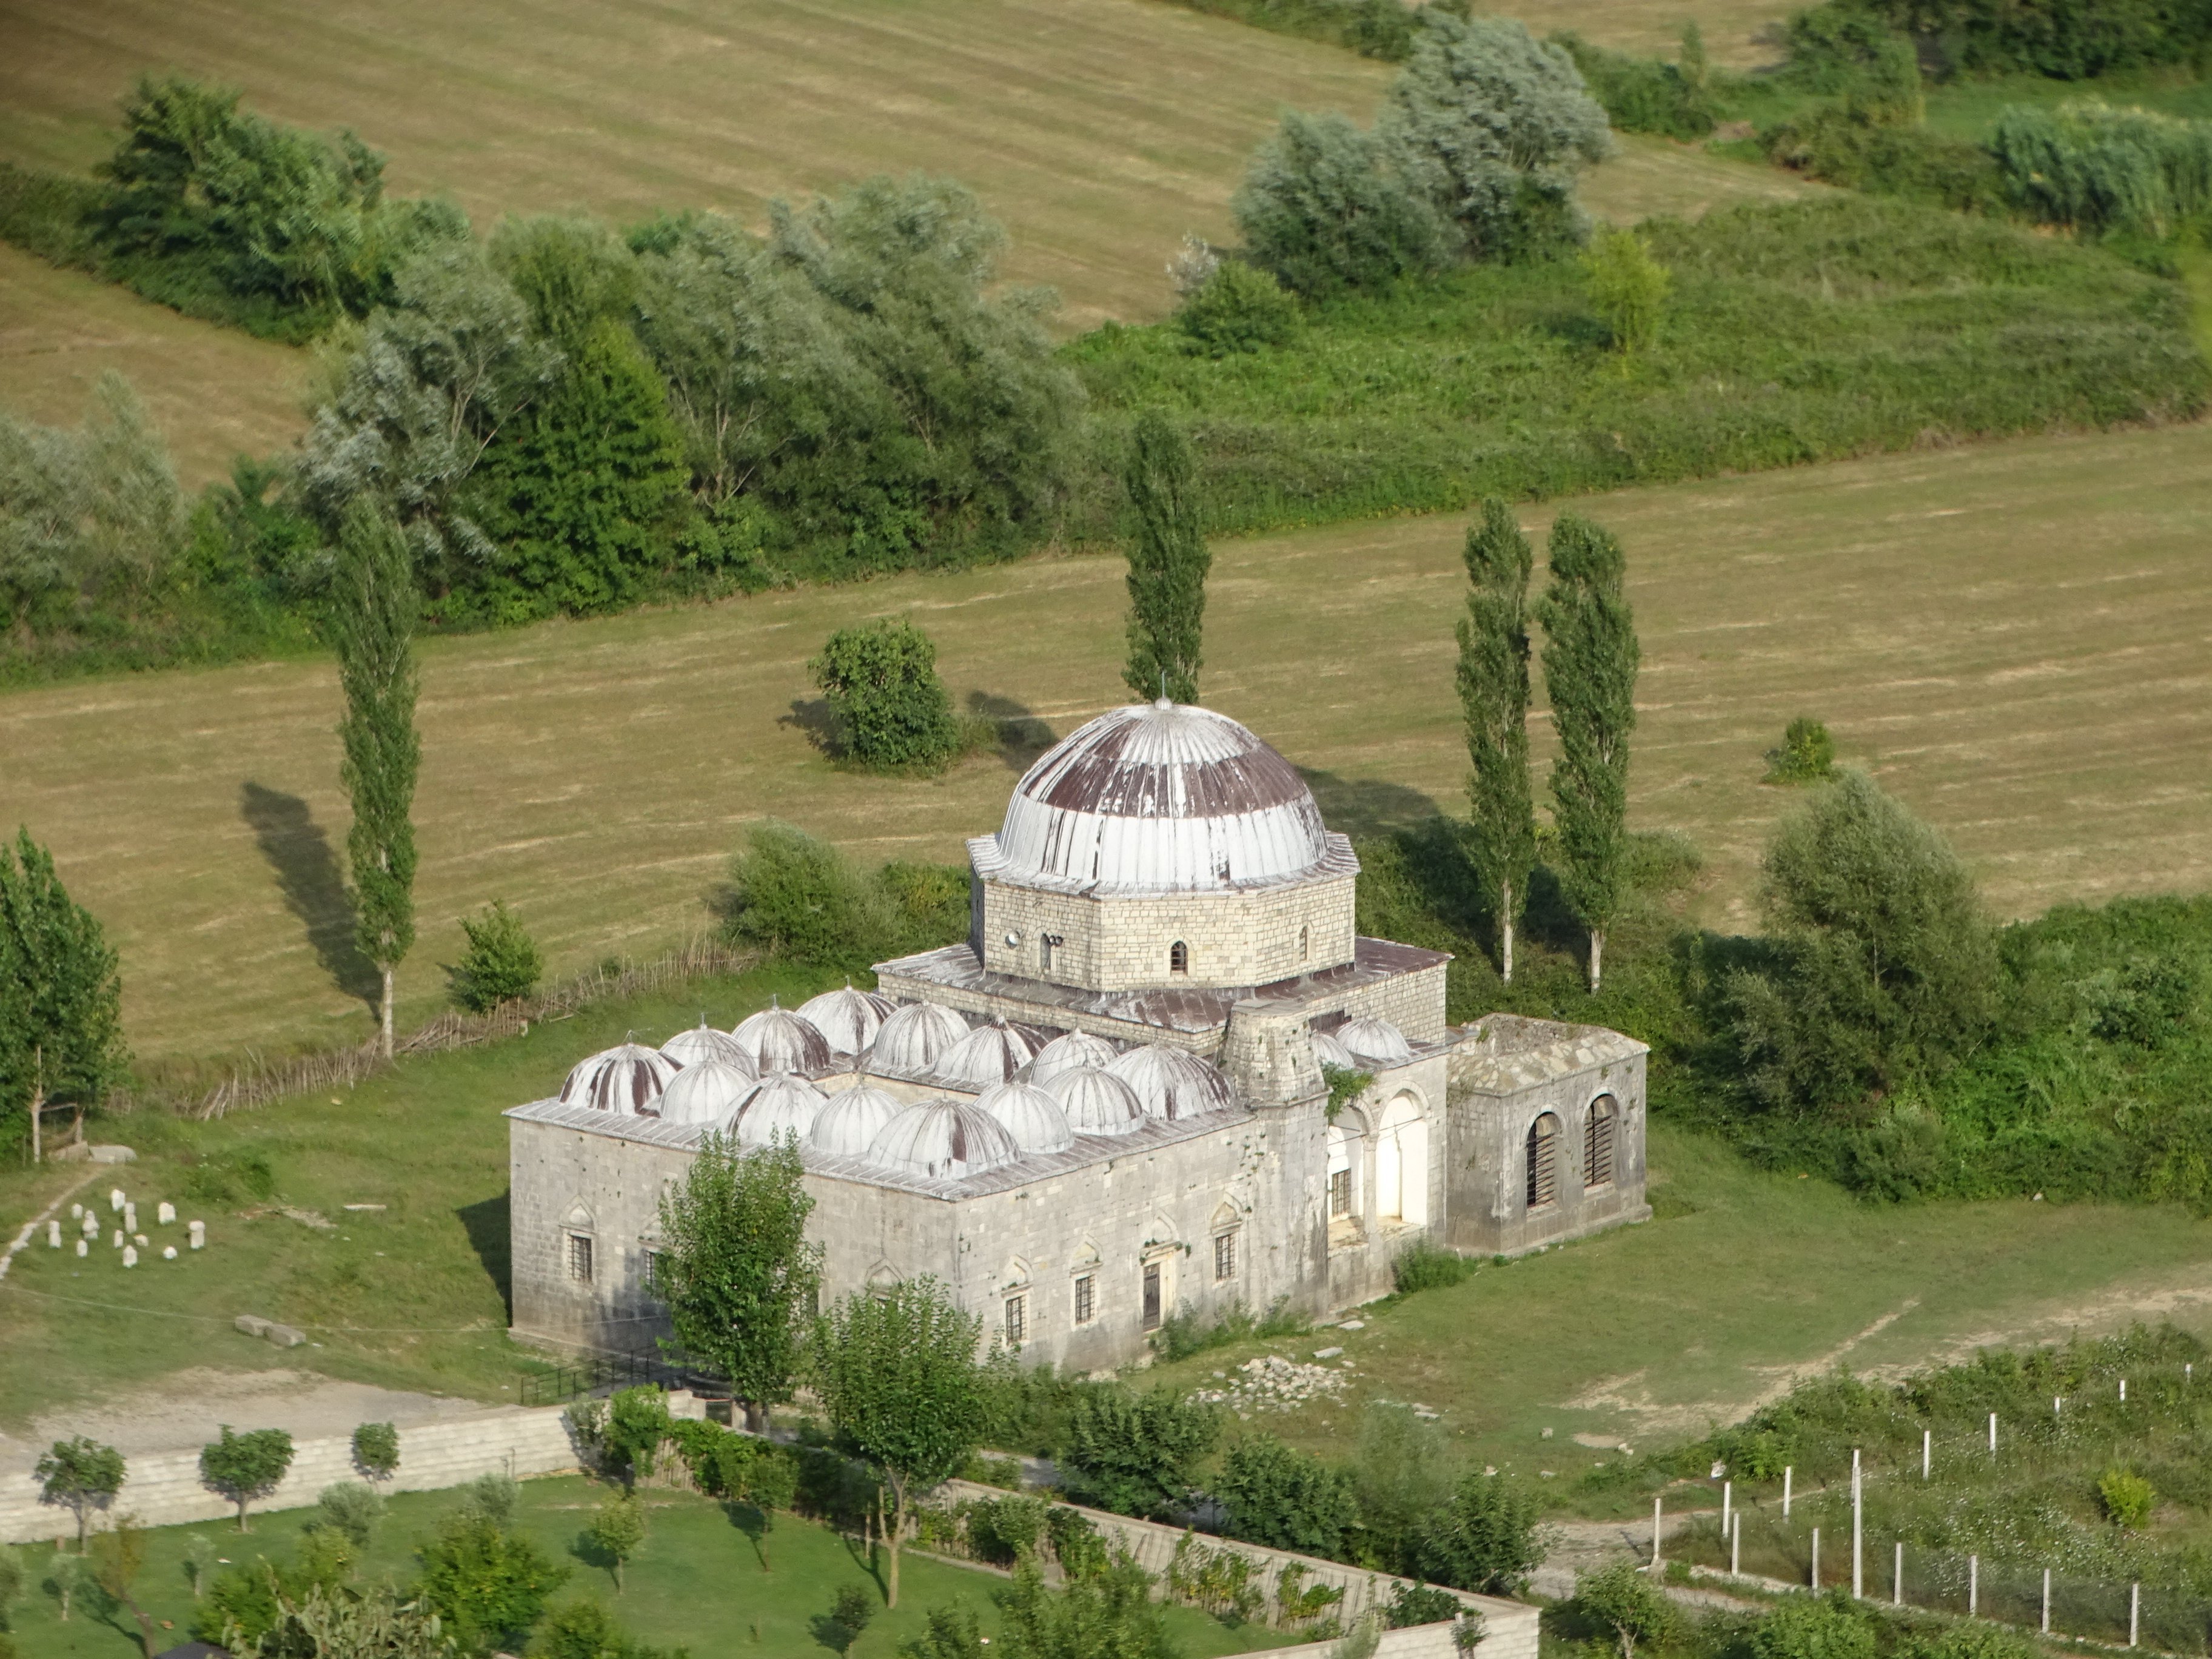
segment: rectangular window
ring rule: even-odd
[[[1328,1178],[1328,1214],[1332,1220],[1350,1216],[1352,1210],[1351,1170],[1342,1169],[1330,1172]]]
[[[1237,1273],[1237,1233],[1230,1231],[1217,1236],[1214,1240],[1214,1273],[1217,1281],[1233,1279]]]
[[[643,1288],[649,1293],[657,1293],[662,1289],[663,1252],[647,1248],[643,1254]]]
[[[1143,1271],[1142,1292],[1143,1328],[1147,1331],[1158,1329],[1163,1320],[1162,1269],[1158,1263],[1146,1264]]]
[[[1086,1324],[1093,1318],[1095,1310],[1095,1276],[1085,1274],[1077,1278],[1073,1284],[1073,1322],[1079,1325]]]
[[[593,1279],[593,1242],[591,1237],[580,1234],[569,1234],[568,1241],[568,1262],[570,1277],[574,1282],[590,1284]]]
[[[1006,1298],[1004,1304],[1004,1333],[1006,1341],[1011,1346],[1020,1346],[1026,1339],[1026,1296],[1016,1296]]]

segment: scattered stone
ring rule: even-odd
[[[136,1151],[127,1146],[115,1145],[96,1145],[90,1147],[88,1155],[93,1162],[106,1164],[121,1164],[133,1163],[137,1160]]]
[[[1494,1476],[1498,1473],[1495,1466],[1486,1465],[1483,1471],[1486,1476]]]
[[[149,1246],[149,1243],[148,1237],[143,1234],[133,1234],[133,1243],[139,1248],[145,1248]]]
[[[163,1200],[159,1205],[157,1210],[157,1224],[163,1225],[173,1224],[176,1219],[176,1210],[173,1203]]]
[[[1343,1354],[1345,1351],[1341,1346],[1331,1346],[1314,1352],[1313,1358],[1316,1360],[1323,1360],[1336,1358]]]
[[[1540,1431],[1540,1438],[1547,1440],[1553,1438],[1554,1431],[1551,1426],[1545,1426]]]
[[[1722,1462],[1715,1462],[1711,1465],[1709,1478],[1714,1480],[1723,1479],[1726,1474],[1726,1464]]]
[[[177,1259],[178,1254],[176,1248],[173,1245],[165,1246],[162,1251],[162,1258],[166,1261],[173,1261]]]
[[[72,1203],[70,1212],[72,1220],[80,1220],[84,1212],[84,1206],[80,1203]]]
[[[1555,1472],[1549,1470],[1540,1470],[1540,1477],[1546,1480],[1556,1479]]]
[[[127,1268],[135,1267],[137,1260],[137,1252],[135,1247],[126,1246],[124,1249],[122,1257],[123,1266]]]
[[[125,1243],[125,1235],[119,1228],[113,1231],[111,1242],[111,1249],[124,1249]]]
[[[295,1328],[270,1322],[264,1334],[265,1340],[278,1348],[289,1348],[303,1345],[307,1340],[303,1332]]]
[[[1215,1369],[1212,1374],[1215,1379],[1224,1379],[1226,1376],[1225,1370]]]
[[[345,1211],[356,1212],[384,1212],[388,1206],[382,1203],[349,1203],[342,1206]]]
[[[1253,1411],[1290,1411],[1316,1399],[1336,1397],[1348,1379],[1342,1372],[1315,1364],[1303,1364],[1278,1355],[1257,1357],[1237,1367],[1237,1376],[1228,1388],[1198,1390],[1193,1397],[1202,1403],[1226,1405],[1237,1410],[1241,1418]]]
[[[321,1231],[335,1231],[337,1224],[314,1211],[280,1206],[276,1212],[302,1224]]]
[[[234,1328],[243,1334],[258,1337],[265,1334],[270,1322],[258,1316],[251,1315],[240,1315],[234,1320]]]
[[[1357,1319],[1342,1321],[1338,1328],[1347,1331],[1357,1331],[1364,1328],[1364,1321]]]

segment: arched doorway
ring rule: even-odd
[[[1382,1218],[1410,1225],[1425,1225],[1428,1183],[1428,1126],[1414,1097],[1402,1093],[1392,1099],[1383,1114],[1377,1130],[1376,1153],[1377,1214]]]

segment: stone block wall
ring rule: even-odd
[[[1394,1023],[1408,1038],[1416,1042],[1436,1042],[1446,1036],[1446,962],[1442,962],[1355,988],[1346,994],[1329,1012],[1340,1010],[1350,1018],[1377,1018]]]
[[[976,945],[987,970],[1097,991],[1170,987],[1226,988],[1265,984],[1349,963],[1354,957],[1354,873],[1348,872],[1248,892],[1195,893],[1142,897],[1096,897],[1031,888],[980,877]],[[1181,975],[1170,972],[1170,948],[1179,941],[1186,946],[1188,967]],[[1043,942],[1054,938],[1048,963]]]
[[[1650,1216],[1645,1197],[1645,1056],[1640,1052],[1626,1058],[1577,1068],[1506,1093],[1468,1086],[1456,1075],[1451,1083],[1449,1111],[1454,1153],[1447,1242],[1463,1253],[1511,1255]],[[1528,1204],[1528,1131],[1540,1115],[1548,1112],[1560,1119],[1554,1202],[1532,1212]],[[1583,1179],[1584,1139],[1591,1103],[1607,1094],[1618,1103],[1613,1137],[1614,1180],[1586,1188]]]

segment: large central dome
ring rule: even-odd
[[[1210,709],[1164,702],[1111,710],[1082,727],[1040,758],[1015,788],[995,843],[995,874],[1018,883],[1103,893],[1134,894],[1231,890],[1271,885],[1308,875],[1328,858],[1329,839],[1313,796],[1293,767],[1246,727]]]

